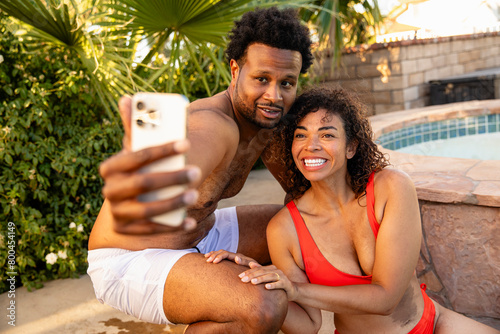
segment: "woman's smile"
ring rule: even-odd
[[[304,162],[305,167],[312,168],[318,167],[322,167],[325,163],[326,165],[327,160],[322,158],[305,158],[301,160]]]

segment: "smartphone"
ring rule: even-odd
[[[162,145],[166,143],[180,140],[186,138],[187,118],[187,108],[189,101],[185,96],[178,94],[156,93],[137,93],[132,98],[131,137],[131,150],[136,151],[149,147]],[[142,168],[139,172],[149,173],[171,171],[179,170],[185,167],[185,155],[177,155],[154,162]],[[155,201],[176,196],[183,192],[187,187],[183,185],[177,185],[168,187],[140,195],[138,199],[141,201]],[[150,218],[153,222],[171,226],[179,226],[186,216],[186,208],[182,208]]]

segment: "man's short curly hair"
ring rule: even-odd
[[[316,87],[308,90],[298,97],[287,116],[286,121],[282,122],[275,135],[276,141],[273,146],[275,150],[274,154],[278,157],[279,162],[285,165],[287,169],[286,181],[289,195],[293,199],[300,198],[311,185],[298,169],[294,162],[291,150],[295,130],[302,119],[311,112],[316,112],[320,109],[326,109],[327,113],[325,117],[327,118],[331,115],[337,115],[342,120],[347,139],[347,144],[356,143],[357,147],[355,155],[347,161],[347,181],[358,198],[362,196],[365,192],[370,174],[374,171],[378,171],[389,165],[389,161],[380,151],[374,142],[370,124],[365,115],[365,107],[355,95],[339,88]]]
[[[229,35],[230,41],[226,50],[226,57],[229,62],[232,59],[236,60],[241,67],[245,62],[245,58],[248,46],[254,43],[261,43],[271,47],[282,49],[297,51],[301,53],[302,59],[301,73],[306,73],[313,61],[313,57],[310,49],[311,43],[309,31],[306,26],[302,25],[297,17],[295,10],[291,9],[280,10],[275,7],[265,9],[257,9],[253,11],[245,13],[239,21],[236,21],[234,27]]]

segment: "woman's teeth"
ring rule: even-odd
[[[326,159],[304,159],[304,162],[305,166],[310,167],[320,166],[326,162]]]

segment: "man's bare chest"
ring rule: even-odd
[[[235,155],[226,171],[218,175],[218,183],[222,186],[220,190],[220,199],[231,198],[240,192],[246,181],[250,172],[263,151],[264,147],[263,145],[240,145]]]
[[[218,202],[223,199],[230,198],[238,194],[243,187],[250,172],[266,146],[266,142],[260,141],[253,141],[249,143],[240,143],[236,152],[231,160],[215,169],[198,189],[199,193],[199,199],[195,209],[203,216],[212,213],[217,207]]]

